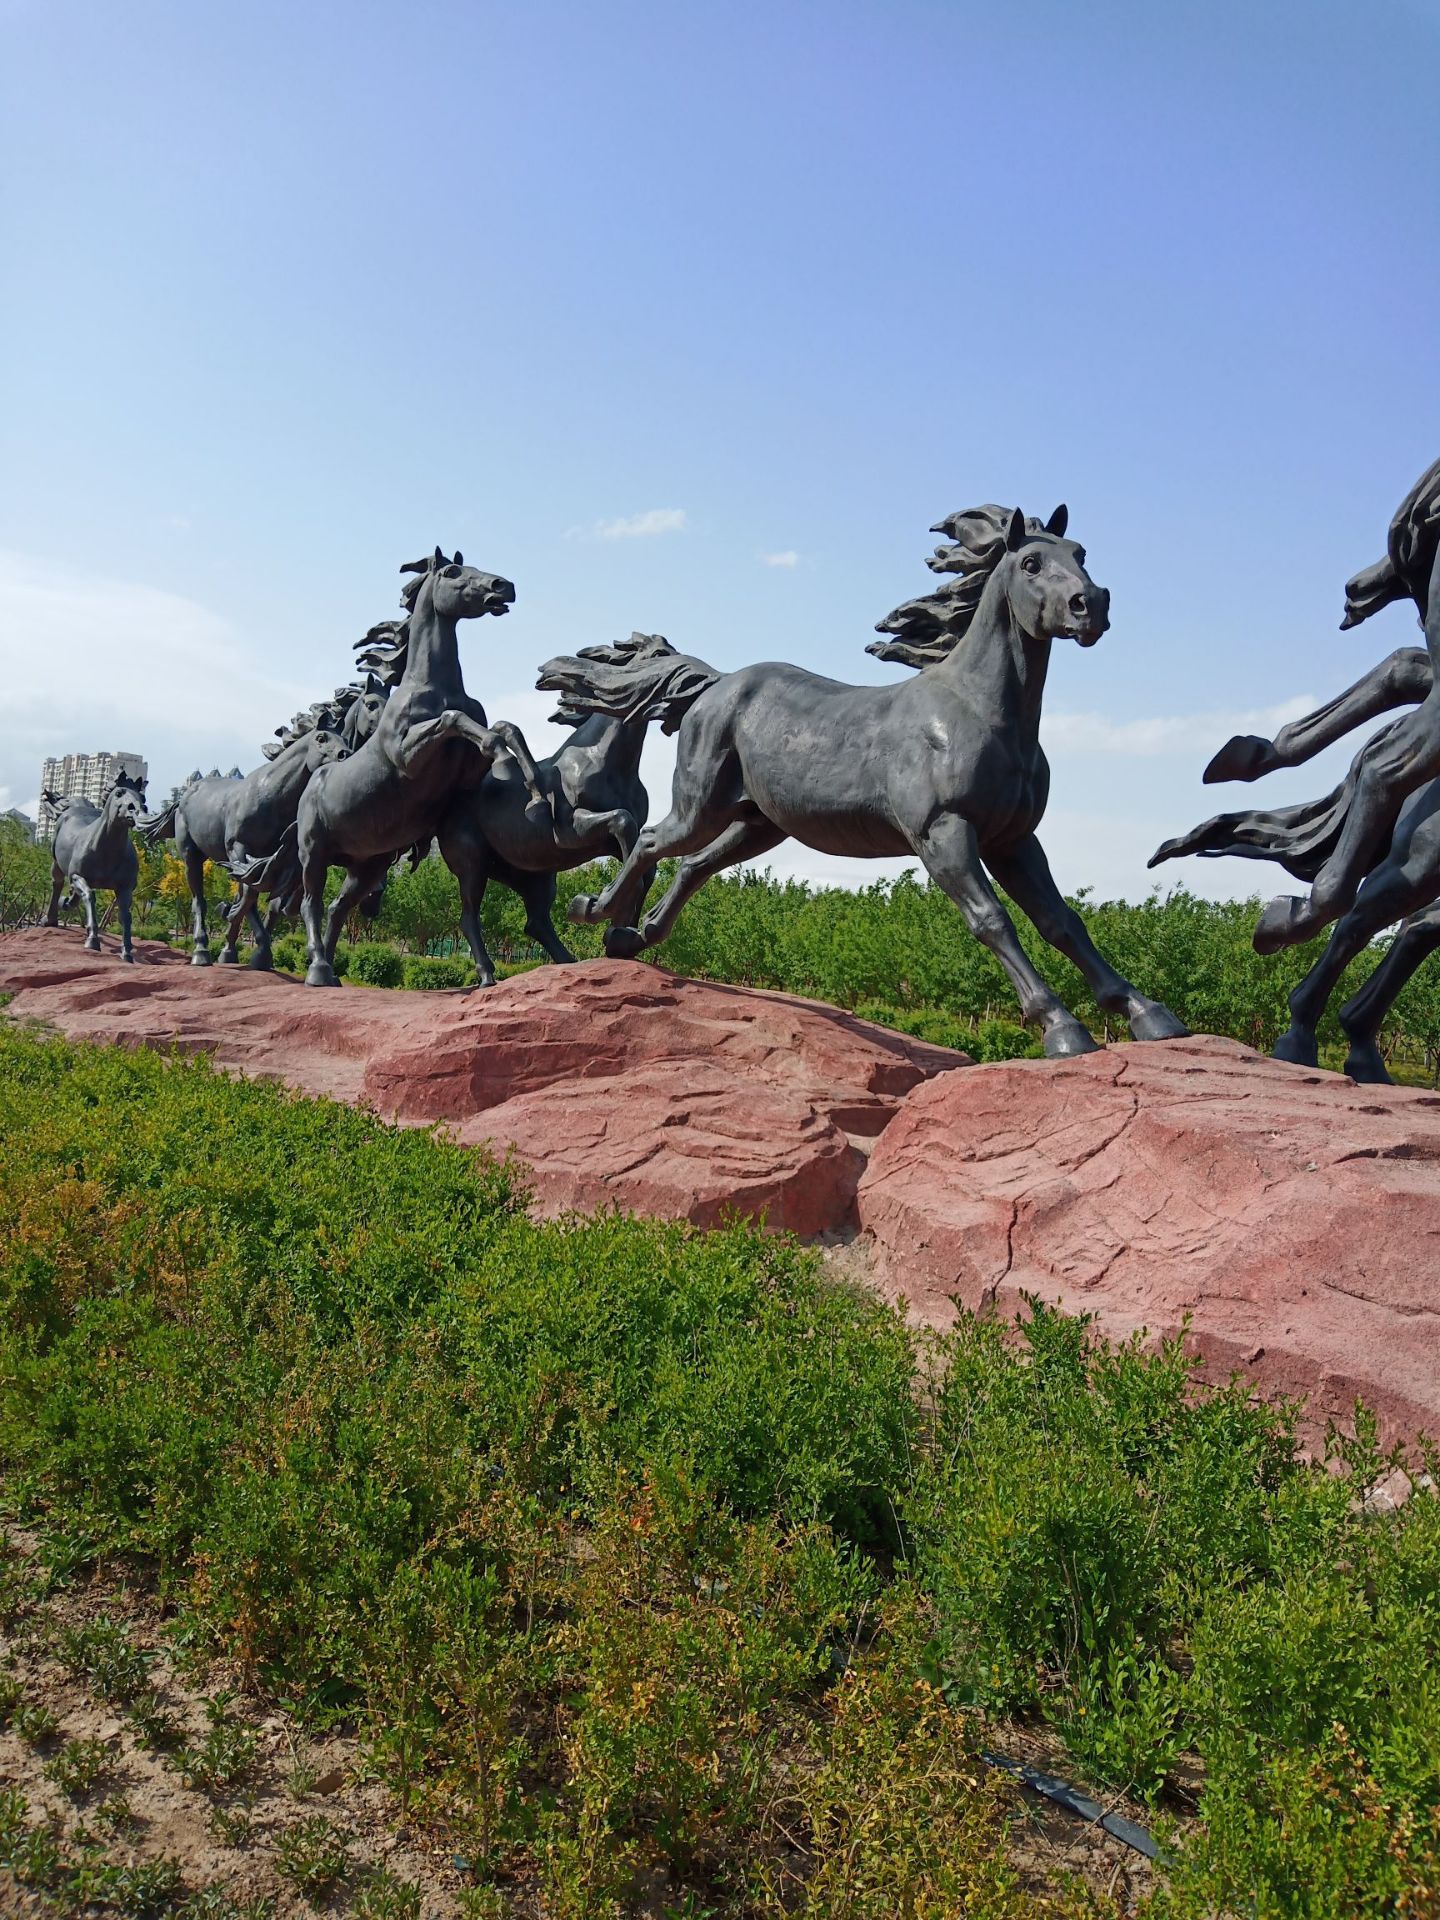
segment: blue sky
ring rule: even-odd
[[[1397,609],[1347,636],[1337,632],[1344,578],[1380,553],[1390,512],[1440,444],[1440,2],[1128,5],[812,4],[429,4],[0,0],[0,639],[11,695],[0,703],[0,806],[32,801],[44,752],[111,745],[144,751],[161,786],[195,766],[251,764],[273,725],[347,676],[351,640],[396,608],[399,564],[439,541],[518,582],[516,612],[467,632],[471,691],[545,738],[533,669],[549,654],[645,628],[727,667],[779,656],[855,680],[894,675],[863,654],[874,620],[927,583],[932,521],[988,499],[1046,514],[1061,497],[1113,604],[1113,630],[1093,652],[1056,651],[1045,730],[1056,771],[1045,838],[1062,885],[1139,896],[1150,846],[1245,792],[1201,789],[1198,772],[1221,737],[1329,694],[1415,630]],[[1265,868],[1193,862],[1164,871],[1208,892],[1270,890]],[[876,871],[786,849],[776,868],[845,881]],[[1318,789],[1335,760],[1257,790],[1280,800]],[[656,743],[654,811],[664,809],[666,750]]]

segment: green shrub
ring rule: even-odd
[[[307,964],[307,946],[303,935],[287,933],[276,936],[272,943],[272,957],[276,967],[285,971],[304,974]]]
[[[1202,1389],[1179,1347],[1107,1346],[1085,1323],[1037,1307],[1020,1333],[964,1316],[923,1374],[904,1326],[870,1297],[835,1286],[804,1248],[738,1226],[711,1234],[614,1217],[536,1224],[514,1177],[483,1154],[334,1105],[141,1051],[92,1048],[0,1028],[0,1469],[54,1582],[120,1553],[152,1570],[195,1648],[222,1651],[317,1723],[353,1717],[392,1788],[427,1821],[451,1820],[480,1879],[522,1873],[556,1914],[626,1910],[640,1876],[663,1872],[675,1912],[1114,1916],[1106,1895],[1044,1897],[1006,1859],[1005,1803],[975,1751],[1011,1737],[977,1715],[1047,1722],[1081,1780],[1162,1799],[1178,1754],[1200,1757],[1203,1820],[1175,1839],[1150,1920],[1251,1912],[1271,1920],[1425,1913],[1440,1851],[1440,1499],[1374,1519],[1353,1495],[1383,1465],[1364,1427],[1327,1472],[1299,1459],[1292,1410],[1253,1405],[1242,1385]],[[97,1618],[57,1639],[54,1651],[155,1747],[179,1741],[123,1632]],[[254,1737],[216,1698],[209,1733],[179,1763],[215,1791],[245,1779]],[[286,1840],[296,1886],[342,1871],[318,1825]],[[55,1716],[9,1700],[14,1731],[52,1755]],[[13,1841],[35,1875],[60,1870],[27,1827]]]
[[[403,965],[403,986],[408,989],[429,990],[472,986],[477,972],[469,955],[457,955],[438,957],[418,955],[405,955]]]
[[[404,984],[405,959],[396,948],[380,942],[358,943],[349,949],[347,976],[357,982],[372,986],[394,988]]]

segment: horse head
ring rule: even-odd
[[[107,790],[102,803],[102,811],[108,825],[122,820],[129,826],[138,823],[145,813],[145,781],[135,780],[123,772],[117,775]]]
[[[373,675],[369,675],[365,686],[348,705],[341,731],[345,745],[352,750],[358,748],[375,730],[386,705],[387,691]]]
[[[347,744],[341,732],[335,729],[334,715],[327,715],[324,720],[305,736],[305,765],[307,772],[313,772],[323,765],[347,757],[351,749]]]
[[[426,603],[440,619],[457,621],[487,614],[504,615],[516,599],[516,589],[511,581],[465,564],[459,551],[448,561],[438,545],[431,557],[402,566],[401,572],[417,576],[402,588],[402,603],[412,617]]]
[[[1042,528],[1015,509],[1004,528],[1004,554],[994,566],[994,591],[1005,594],[1014,624],[1026,638],[1040,643],[1067,636],[1085,648],[1093,645],[1109,627],[1110,592],[1097,586],[1086,571],[1084,548],[1066,537],[1068,511],[1062,504]],[[934,530],[949,531],[947,524]]]

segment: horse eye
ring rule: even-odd
[[[1039,573],[1041,562],[1039,556],[1032,554],[1026,556],[1022,561],[1022,566],[1024,570],[1032,574]]]
[[[1074,557],[1077,564],[1083,567],[1086,563],[1086,553],[1084,549],[1076,547]]]
[[[443,573],[445,578],[455,579],[460,577],[463,571],[461,567],[452,564],[443,569]]]

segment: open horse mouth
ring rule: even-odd
[[[1108,623],[1093,628],[1076,626],[1065,630],[1065,636],[1072,639],[1083,648],[1093,647],[1107,629]]]

